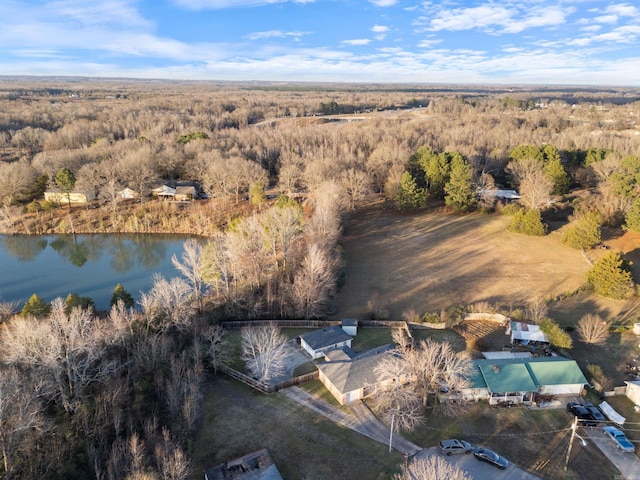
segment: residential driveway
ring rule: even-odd
[[[590,428],[588,429],[581,429],[587,432],[588,437],[618,469],[623,477],[628,480],[640,480],[640,460],[635,453],[625,453],[619,450],[614,442],[607,436],[601,428]]]
[[[351,429],[359,433],[383,444],[388,445],[390,433],[389,429],[381,422],[375,416],[363,402],[355,402],[350,407],[351,415],[298,387],[289,387],[280,391],[279,393],[323,415],[338,424]],[[402,453],[412,455],[419,451],[420,447],[408,441],[398,433],[394,433],[392,447]]]
[[[438,447],[430,447],[422,450],[416,454],[415,458],[421,458],[435,455],[440,456],[449,463],[457,466],[464,471],[471,477],[476,480],[540,480],[539,477],[533,475],[521,469],[510,462],[509,466],[503,471],[491,465],[476,459],[473,454],[461,454],[449,456],[442,455]]]

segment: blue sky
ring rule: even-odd
[[[0,75],[63,75],[210,80],[423,83],[569,84],[574,85],[640,85],[640,5],[638,1],[562,0],[474,1],[350,0],[0,0]]]

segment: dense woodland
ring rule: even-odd
[[[3,233],[96,232],[178,232],[203,236],[204,242],[188,242],[183,256],[173,260],[183,276],[173,279],[157,278],[136,309],[123,290],[116,292],[112,311],[98,316],[77,296],[46,305],[34,297],[18,316],[11,302],[2,303],[0,402],[0,443],[5,478],[187,479],[190,439],[199,414],[200,384],[207,368],[216,364],[218,342],[211,325],[218,318],[323,318],[333,314],[331,299],[339,285],[341,215],[372,195],[383,195],[400,210],[438,206],[453,211],[493,211],[495,204],[476,193],[498,188],[519,190],[522,206],[511,206],[515,231],[543,236],[546,222],[561,218],[577,226],[565,242],[580,249],[598,244],[601,225],[640,231],[640,92],[631,90],[428,87],[421,86],[277,84],[251,85],[165,82],[5,79],[0,84],[0,228]],[[154,186],[193,182],[204,195],[187,206],[150,197]],[[96,199],[84,206],[58,205],[43,200],[44,190],[85,193]],[[118,194],[125,187],[137,192],[137,200],[123,200]]]

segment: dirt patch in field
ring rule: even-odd
[[[438,212],[398,213],[379,200],[354,213],[346,222],[343,244],[346,261],[346,281],[337,298],[338,317],[367,318],[372,309],[387,309],[391,319],[399,319],[404,309],[413,308],[420,314],[435,311],[454,305],[486,301],[501,305],[523,304],[538,296],[549,297],[576,290],[583,284],[590,265],[579,251],[568,248],[560,242],[561,234],[554,232],[544,237],[531,237],[507,232],[508,216],[478,214],[458,215]]]

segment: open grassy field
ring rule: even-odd
[[[202,480],[206,469],[256,450],[267,447],[284,479],[324,480],[329,479],[356,478],[364,480],[377,480],[390,479],[397,466],[403,461],[403,456],[395,452],[389,454],[386,447],[353,431],[336,425],[327,419],[279,394],[267,396],[252,391],[249,387],[223,377],[209,379],[205,384],[203,417],[193,441],[191,479]]]
[[[537,296],[552,297],[578,289],[584,282],[590,265],[579,251],[564,246],[561,242],[561,232],[555,231],[544,237],[530,237],[509,232],[506,228],[510,219],[504,216],[479,214],[457,215],[435,212],[399,213],[376,201],[352,214],[346,223],[343,244],[346,261],[346,281],[337,298],[338,317],[367,318],[372,306],[388,310],[391,319],[400,319],[403,310],[413,308],[420,314],[440,310],[449,306],[485,301],[501,305],[524,304]]]

